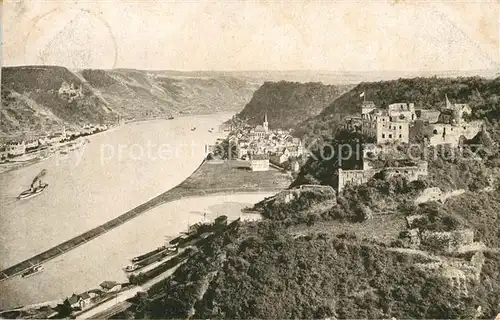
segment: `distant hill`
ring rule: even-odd
[[[480,76],[488,78],[494,78],[500,76],[500,71],[493,69],[489,70],[453,71],[437,71],[433,72],[411,71],[398,71],[394,70],[382,71],[346,71],[324,70],[257,70],[235,71],[178,71],[168,70],[161,73],[167,73],[171,76],[206,77],[211,77],[222,74],[260,83],[267,81],[277,82],[283,80],[293,82],[299,82],[303,83],[310,82],[321,82],[325,84],[357,84],[361,82],[383,81],[393,80],[401,78],[430,77],[461,77]]]
[[[238,115],[239,118],[247,120],[250,125],[262,124],[266,111],[268,116],[268,120],[270,128],[281,128],[285,129],[292,128],[301,122],[320,113],[323,109],[336,99],[339,95],[348,90],[351,86],[344,85],[340,86],[331,85],[327,85],[317,82],[302,83],[294,82],[281,81],[279,82],[265,82],[253,95],[252,99]]]
[[[420,78],[390,80],[392,81],[364,82],[359,84],[349,91],[337,98],[318,115],[307,120],[296,127],[295,135],[312,139],[322,136],[332,137],[337,129],[339,124],[345,116],[358,114],[363,100],[359,95],[364,91],[366,99],[374,102],[378,106],[385,107],[389,104],[399,102],[413,102],[417,108],[439,108],[445,104],[445,93],[452,103],[469,103],[473,109],[474,115],[479,118],[485,117],[492,120],[500,116],[500,106],[498,102],[500,98],[500,78],[490,79],[479,77],[453,78]]]
[[[107,71],[101,70],[83,70],[79,72],[84,79],[98,91],[106,101],[115,106],[115,111],[136,117],[140,117],[142,113],[147,112],[166,114],[170,112],[176,113],[181,112],[194,114],[223,111],[238,111],[249,101],[252,94],[259,86],[234,77],[222,75],[213,75],[209,77],[200,76],[196,77],[173,76],[168,73],[121,69]]]
[[[65,125],[69,127],[88,123],[101,124],[114,122],[121,117],[129,119],[138,119],[183,114],[198,114],[225,111],[239,111],[250,99],[253,92],[259,87],[258,83],[220,73],[208,76],[183,76],[157,71],[146,71],[125,69],[107,70],[93,70],[89,69],[73,71],[63,67],[51,66],[2,67],[2,108],[0,112],[0,136],[14,136],[24,133],[36,133]],[[64,83],[68,85],[67,92],[61,91]]]

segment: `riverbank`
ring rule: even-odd
[[[44,161],[52,157],[57,155],[62,152],[62,154],[67,154],[67,153],[78,149],[85,144],[89,142],[87,136],[92,136],[97,135],[100,133],[107,132],[107,130],[102,131],[89,135],[81,136],[75,139],[68,141],[63,142],[48,146],[44,149],[37,150],[33,152],[25,154],[21,156],[12,158],[5,162],[0,163],[0,175],[33,165]],[[30,158],[22,161],[23,158]]]
[[[181,121],[152,121],[148,124],[133,124],[108,135],[93,138],[83,153],[50,160],[42,166],[38,165],[2,177],[9,188],[4,190],[1,198],[7,206],[3,216],[5,237],[9,240],[4,248],[4,268],[43,252],[45,271],[28,279],[16,277],[0,282],[0,292],[8,293],[0,301],[0,308],[6,309],[71,296],[72,292],[84,292],[90,283],[100,283],[103,279],[121,282],[126,281],[122,268],[129,263],[129,259],[163,243],[166,237],[173,237],[188,226],[224,214],[234,219],[242,216],[241,210],[288,186],[288,177],[278,171],[252,172],[239,169],[228,163],[215,166],[201,161],[204,156],[204,145],[212,142],[218,137],[217,133],[207,134],[207,130],[224,120],[225,114],[215,118],[208,117],[188,118]],[[117,147],[124,143],[144,145],[150,141],[159,145],[175,142],[180,152],[171,159],[163,159],[115,157],[101,164],[100,144],[107,143]],[[51,172],[47,180],[51,187],[47,192],[30,201],[18,202],[11,200],[29,182],[31,177],[45,167]],[[99,235],[87,232],[99,226],[109,228]],[[183,144],[189,146],[194,139],[199,148],[193,149],[182,149]],[[121,212],[125,212],[125,219],[111,221]],[[281,185],[272,184],[272,180],[282,180]],[[49,250],[62,243],[57,252]],[[26,243],[27,235],[36,242]],[[134,217],[134,223],[123,224]],[[244,183],[254,179],[259,183]],[[276,175],[277,179],[271,179],[269,174]],[[160,196],[151,199],[151,194]],[[217,179],[218,184],[209,183]],[[102,181],[98,185],[92,181]],[[47,288],[40,292],[39,287]],[[192,127],[198,128],[194,133]]]
[[[240,166],[237,162],[231,161],[220,164],[212,164],[203,160],[201,165],[182,183],[170,190],[101,225],[23,261],[8,268],[0,271],[0,282],[24,272],[34,265],[42,264],[102,235],[153,208],[166,203],[181,199],[220,194],[278,192],[286,188],[291,182],[290,176],[277,170],[272,169],[266,172],[252,172]]]
[[[4,269],[11,265],[35,255],[96,227],[128,211],[177,186],[194,172],[205,156],[204,146],[214,142],[219,135],[206,133],[211,127],[215,127],[230,116],[222,114],[217,116],[196,117],[167,121],[163,120],[125,125],[116,130],[88,137],[91,141],[79,150],[65,154],[59,153],[44,161],[15,171],[0,175],[0,183],[3,187],[0,191],[0,205],[3,209],[0,218],[0,232],[3,236],[3,246],[0,246],[0,269]],[[44,169],[48,172],[44,180],[49,186],[46,191],[36,197],[21,201],[16,197],[30,185],[34,176]],[[190,131],[195,125],[199,129]]]
[[[16,277],[0,282],[0,292],[9,293],[0,295],[0,309],[11,310],[17,309],[21,306],[35,305],[35,310],[44,305],[41,301],[53,301],[70,297],[73,293],[80,294],[98,287],[103,280],[126,284],[128,280],[123,268],[131,263],[131,259],[152,250],[178,236],[190,226],[200,223],[208,223],[223,215],[228,216],[228,222],[241,218],[242,220],[256,219],[257,215],[243,213],[243,209],[272,195],[272,193],[245,193],[226,196],[219,195],[184,199],[170,202],[155,208],[137,217],[133,223],[127,223],[106,233],[94,241],[90,241],[69,252],[43,264],[45,271],[33,277],[28,278]],[[36,289],[43,287],[42,291]]]
[[[64,147],[80,139],[87,137],[95,137],[101,134],[113,132],[128,124],[135,124],[159,121],[169,121],[181,119],[188,119],[193,116],[222,115],[229,114],[226,112],[218,112],[212,113],[206,112],[208,113],[190,114],[179,114],[172,119],[168,117],[160,117],[140,119],[133,119],[125,121],[123,124],[111,126],[106,130],[100,130],[88,135],[83,135],[73,140],[60,143],[45,149],[36,151],[30,154],[35,155],[33,159],[22,161],[15,161],[17,157],[10,161],[0,163],[0,175],[30,166],[41,162],[57,154],[61,151],[64,151]],[[45,154],[43,156],[39,156],[40,152]],[[12,137],[13,140],[16,137]],[[54,149],[51,151],[48,149]]]

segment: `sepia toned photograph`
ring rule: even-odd
[[[496,0],[365,0],[0,0],[1,16],[0,195],[0,319],[500,319],[500,2]]]

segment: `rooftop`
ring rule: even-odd
[[[372,101],[363,101],[362,106],[375,106],[375,103]]]
[[[258,155],[253,155],[251,160],[269,160],[269,156],[265,154],[256,154]]]

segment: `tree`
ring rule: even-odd
[[[226,139],[217,145],[214,154],[218,155],[223,159],[237,159],[239,154],[239,147],[236,143],[230,142]]]
[[[56,308],[55,308],[58,313],[58,317],[62,318],[66,318],[70,316],[72,312],[71,304],[70,303],[68,299],[65,299],[63,303],[62,304],[58,304]]]

